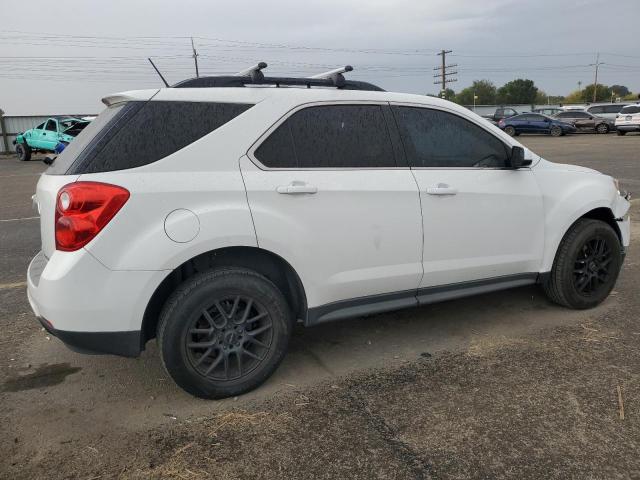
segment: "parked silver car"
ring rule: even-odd
[[[574,125],[579,132],[594,132],[602,134],[605,134],[615,129],[614,121],[607,118],[599,117],[585,111],[578,111],[572,110],[558,113],[553,117],[573,125]]]
[[[608,119],[614,122],[617,115],[628,103],[608,103],[604,104],[593,104],[585,107],[585,111],[591,114],[599,117]]]

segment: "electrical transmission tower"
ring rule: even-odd
[[[434,70],[440,71],[433,76],[438,79],[434,81],[434,84],[441,84],[441,91],[440,95],[444,98],[446,88],[446,84],[457,81],[457,79],[452,77],[454,75],[458,72],[450,70],[458,65],[457,64],[446,65],[446,56],[448,53],[452,53],[452,50],[443,50],[437,55],[442,57],[441,66],[435,67]]]

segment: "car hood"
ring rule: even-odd
[[[563,171],[572,172],[577,172],[591,174],[603,175],[602,172],[586,167],[576,165],[556,163],[543,159],[541,159],[536,165],[537,168],[542,168],[546,169]]]

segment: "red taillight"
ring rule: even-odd
[[[130,195],[129,191],[119,186],[95,182],[76,182],[64,186],[58,193],[56,202],[55,229],[56,249],[64,251],[76,251],[91,241],[109,222],[127,201]]]

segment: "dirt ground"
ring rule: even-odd
[[[295,330],[289,355],[274,376],[262,388],[241,397],[222,401],[200,401],[179,390],[163,371],[153,342],[138,360],[75,354],[39,329],[26,301],[24,278],[29,258],[39,250],[38,221],[29,204],[42,164],[0,157],[0,329],[0,478],[103,479],[117,478],[236,479],[261,478],[537,478],[640,478],[640,327],[638,320],[640,309],[640,236],[634,233],[621,278],[609,300],[594,310],[575,312],[550,304],[538,287],[527,287],[400,312]],[[578,135],[560,138],[520,137],[527,145],[550,160],[582,164],[618,176],[631,191],[640,191],[640,136]],[[639,218],[640,203],[633,202],[632,218]]]

